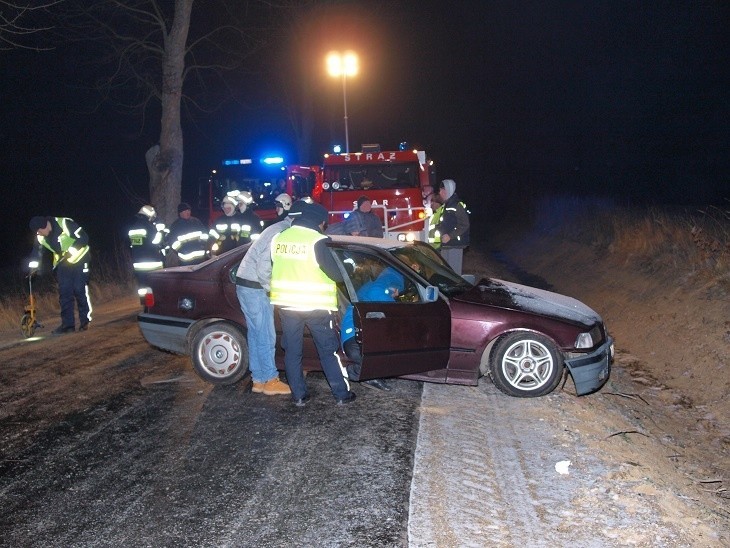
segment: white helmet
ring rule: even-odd
[[[282,193],[275,197],[276,208],[281,207],[284,211],[288,211],[291,207],[293,202],[291,197],[286,193]]]
[[[248,205],[253,202],[253,198],[251,192],[247,191],[241,191],[236,197],[238,201],[238,208],[241,213],[245,212]]]
[[[149,205],[144,205],[138,212],[139,215],[143,215],[147,217],[150,221],[154,221],[156,217],[156,212],[153,206]]]

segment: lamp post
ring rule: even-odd
[[[358,71],[358,59],[356,54],[350,50],[343,53],[337,52],[330,52],[326,59],[327,69],[329,74],[334,77],[342,77],[345,134],[345,152],[349,154],[349,144],[348,121],[347,109],[346,86],[346,81],[347,77],[356,75]]]

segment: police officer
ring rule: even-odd
[[[204,224],[197,218],[191,215],[191,206],[183,201],[177,208],[179,217],[172,223],[168,237],[171,249],[176,252],[179,264],[184,265],[190,265],[197,264],[203,261],[207,258],[209,233]]]
[[[295,406],[304,406],[309,398],[302,368],[302,353],[304,326],[308,327],[316,346],[325,375],[337,404],[345,404],[355,400],[355,393],[351,391],[337,353],[339,346],[339,336],[333,325],[333,312],[338,309],[336,282],[343,279],[335,259],[325,243],[330,239],[322,233],[328,217],[328,211],[318,203],[305,206],[300,216],[294,219],[291,227],[274,236],[271,243],[272,265],[271,290],[270,295],[271,303],[280,307],[280,317],[282,329],[282,346],[285,351],[285,369]]]
[[[74,302],[78,310],[80,332],[87,330],[91,319],[92,310],[88,294],[89,256],[89,238],[83,228],[70,218],[58,217],[35,216],[30,220],[29,227],[36,236],[33,255],[28,265],[32,271],[40,267],[44,247],[53,254],[53,267],[58,285],[61,314],[61,325],[51,333],[58,335],[75,331],[75,321]]]
[[[129,229],[128,234],[134,271],[139,287],[145,284],[147,272],[162,269],[164,261],[163,239],[165,232],[164,222],[155,224],[157,215],[153,206],[145,205],[137,212],[135,220]]]
[[[430,222],[429,242],[437,249],[439,249],[442,256],[457,274],[462,274],[463,251],[469,244],[469,235],[470,225],[468,212],[464,203],[460,201],[455,191],[457,185],[451,178],[442,181],[439,193],[439,198],[442,204],[434,213]]]

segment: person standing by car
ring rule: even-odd
[[[354,307],[349,303],[341,322],[341,337],[342,347],[347,357],[352,360],[353,364],[347,367],[348,377],[352,380],[381,390],[390,391],[391,387],[381,379],[359,380],[362,366],[362,354],[361,347],[357,340],[353,316]],[[366,283],[357,291],[358,300],[370,302],[395,302],[397,297],[404,290],[404,281],[403,276],[391,267],[385,267],[376,279]]]
[[[172,223],[168,237],[170,242],[171,249],[175,251],[180,265],[193,265],[202,262],[207,258],[209,233],[204,224],[197,218],[192,216],[191,212],[192,208],[188,203],[182,202],[177,207],[179,217]],[[177,266],[171,263],[166,266]]]
[[[330,238],[322,233],[328,217],[328,211],[319,204],[307,204],[300,216],[294,220],[291,227],[276,235],[271,242],[272,269],[271,290],[271,303],[280,307],[280,316],[283,333],[282,344],[285,351],[285,366],[287,378],[292,392],[292,400],[296,406],[304,406],[309,398],[302,368],[302,351],[305,326],[309,329],[317,349],[324,373],[337,404],[345,404],[353,401],[356,396],[350,389],[337,353],[339,346],[339,337],[334,328],[333,314],[338,308],[337,289],[336,282],[343,281],[337,262],[327,246],[327,242]]]
[[[224,214],[215,220],[209,232],[210,237],[215,240],[211,248],[212,253],[218,255],[226,252],[244,243],[248,243],[248,235],[245,240],[240,239],[241,225],[241,221],[240,217],[237,213],[237,203],[234,197],[226,196],[221,200],[221,208]]]
[[[281,193],[275,197],[274,201],[275,205],[276,216],[272,223],[272,224],[277,223],[287,217],[291,208],[293,204],[292,198],[289,194],[285,193]]]
[[[35,216],[30,220],[29,227],[36,234],[33,256],[27,265],[32,272],[40,267],[44,247],[53,254],[53,267],[58,285],[61,314],[61,325],[51,333],[58,335],[75,331],[75,319],[74,302],[78,310],[79,322],[79,331],[87,331],[91,318],[92,308],[88,294],[89,258],[89,238],[84,229],[71,218],[59,217]]]
[[[469,244],[469,235],[470,225],[468,213],[464,204],[459,199],[455,191],[457,185],[451,178],[442,181],[439,193],[439,198],[442,204],[435,212],[431,220],[431,232],[429,236],[429,241],[441,254],[456,273],[461,274],[462,270],[463,251]]]
[[[270,289],[272,266],[270,246],[273,238],[282,231],[290,227],[293,218],[287,215],[278,222],[266,228],[247,251],[236,272],[236,289],[237,297],[246,321],[249,356],[249,367],[253,381],[252,392],[267,395],[276,395],[291,394],[290,387],[279,379],[275,363],[275,352],[276,336],[273,307],[267,294]],[[302,201],[292,205],[290,201],[286,212],[296,216],[305,205]]]
[[[239,245],[244,244],[256,239],[261,232],[263,227],[263,221],[253,212],[252,205],[254,200],[250,191],[242,191],[236,196],[237,200],[237,211],[235,218],[240,225]]]
[[[358,198],[356,209],[350,213],[348,218],[343,223],[344,233],[353,236],[365,236],[382,238],[384,234],[381,220],[371,211],[372,205],[372,200],[368,197],[364,195]]]
[[[128,231],[133,267],[138,286],[144,286],[147,273],[163,268],[164,261],[163,246],[164,224],[155,225],[156,211],[152,205],[144,205],[136,215],[134,221]]]

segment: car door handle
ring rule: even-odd
[[[367,312],[366,315],[366,319],[385,319],[385,313],[381,312]]]

